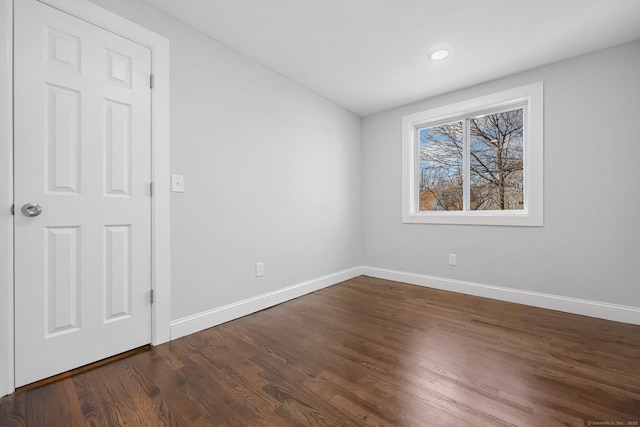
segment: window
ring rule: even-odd
[[[543,225],[543,164],[543,84],[534,84],[403,117],[403,222],[416,223],[511,225],[538,226]]]

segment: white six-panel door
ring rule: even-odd
[[[34,0],[15,1],[14,65],[15,119],[14,155],[15,187],[15,355],[16,386],[27,384],[149,343],[151,339],[151,193],[150,53],[149,49]],[[24,205],[30,205],[32,215],[41,207],[42,211],[37,217],[21,212]]]

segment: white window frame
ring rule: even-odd
[[[402,118],[402,223],[453,224],[480,225],[529,226],[543,226],[543,140],[544,136],[543,111],[543,81],[460,102],[408,115]],[[504,110],[509,107],[524,109],[524,210],[419,211],[418,168],[419,129],[440,123]],[[465,175],[465,187],[469,185],[468,177]]]

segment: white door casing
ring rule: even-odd
[[[13,367],[13,303],[13,217],[10,212],[13,202],[13,103],[12,95],[13,91],[12,82],[12,29],[13,5],[11,0],[0,0],[0,397],[11,392],[14,386]]]
[[[15,3],[14,54],[14,122],[15,278],[15,385],[20,386],[151,342],[151,167],[151,96],[149,82],[151,71],[151,51],[145,47],[34,0],[22,0]],[[27,203],[40,204],[44,210],[38,217],[27,217],[19,209]]]

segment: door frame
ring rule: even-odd
[[[154,76],[154,87],[151,93],[152,180],[153,184],[152,205],[152,286],[153,292],[151,344],[158,345],[170,340],[170,323],[171,319],[170,304],[170,177],[169,40],[86,0],[37,0],[48,5],[147,47],[151,50],[151,69]],[[0,397],[11,393],[15,390],[14,369],[14,256],[13,250],[14,234],[13,217],[10,210],[13,203],[13,73],[13,2],[22,0],[0,0],[0,37]]]

